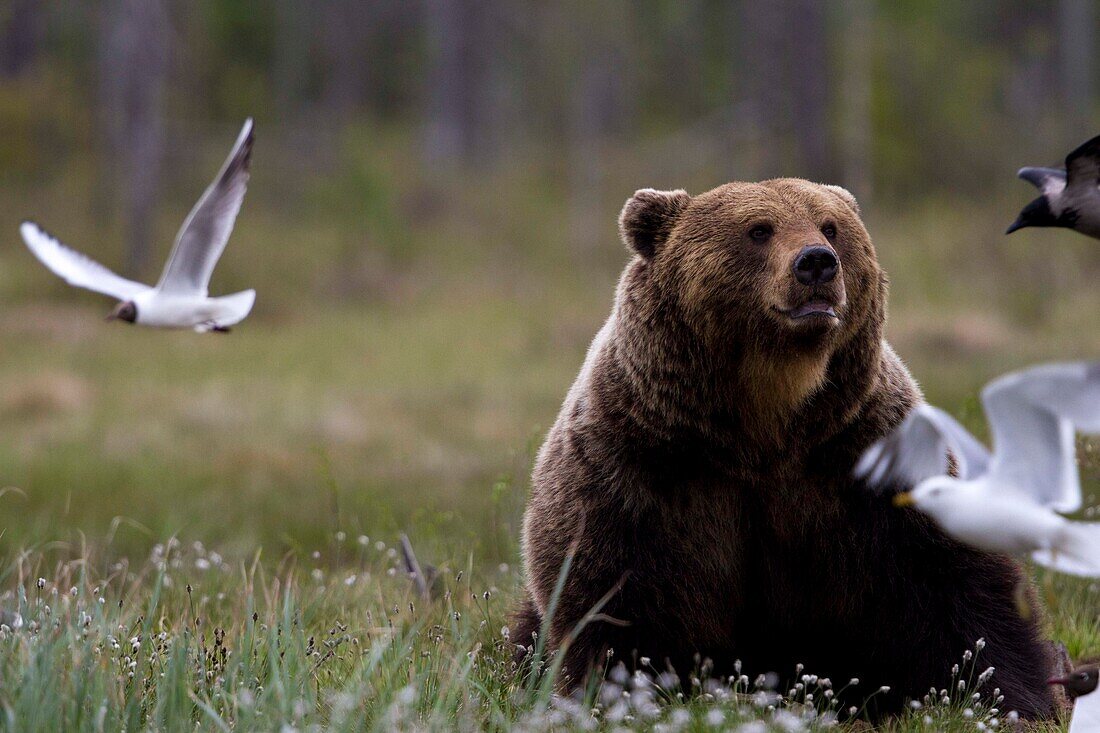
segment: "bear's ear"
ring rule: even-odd
[[[638,190],[625,204],[619,218],[619,229],[622,240],[631,249],[646,258],[652,257],[656,251],[667,239],[679,217],[691,201],[691,197],[683,190],[659,191],[647,188]]]
[[[846,189],[840,186],[826,184],[824,187],[835,194],[851,207],[856,214],[860,215],[861,213],[859,205],[853,194]]]

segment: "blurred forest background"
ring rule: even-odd
[[[233,550],[310,548],[337,531],[392,537],[401,528],[444,552],[495,562],[513,560],[530,459],[610,305],[615,279],[626,258],[614,225],[621,204],[637,187],[708,189],[723,182],[788,175],[838,183],[855,192],[892,282],[890,337],[933,399],[983,430],[974,395],[986,378],[1027,361],[1100,354],[1100,244],[1068,232],[1027,230],[1005,239],[1003,231],[1035,191],[1013,177],[1021,165],[1052,164],[1100,129],[1097,88],[1100,11],[1093,0],[937,2],[914,0],[640,0],[636,2],[429,0],[402,2],[275,0],[6,0],[0,7],[0,483],[0,545],[9,549],[53,540],[110,542],[124,551],[176,532]],[[101,322],[111,303],[67,286],[37,263],[18,240],[18,222],[31,217],[70,244],[128,275],[155,279],[177,228],[227,152],[245,116],[257,119],[252,184],[212,290],[258,289],[254,315],[227,337],[141,330]]]

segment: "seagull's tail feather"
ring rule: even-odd
[[[218,326],[222,327],[235,325],[248,316],[254,304],[256,295],[254,290],[250,289],[233,294],[212,299],[216,303],[219,316],[215,320]]]
[[[1048,550],[1039,550],[1032,553],[1032,560],[1038,564],[1061,573],[1085,577],[1100,577],[1100,523],[1088,522],[1067,522],[1058,551]]]

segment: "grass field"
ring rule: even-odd
[[[503,620],[520,584],[517,537],[531,459],[608,308],[624,252],[614,239],[614,216],[630,185],[594,208],[604,225],[599,250],[578,249],[561,227],[568,214],[552,184],[492,179],[480,187],[414,184],[401,178],[401,159],[353,157],[334,184],[310,179],[284,203],[277,175],[260,169],[214,286],[220,293],[254,285],[260,293],[255,315],[226,337],[148,331],[102,322],[110,303],[66,288],[31,259],[15,236],[24,214],[113,265],[119,261],[115,227],[98,223],[80,170],[0,194],[0,343],[0,554],[0,721],[11,730],[264,729],[612,729],[711,730],[756,721],[778,730],[829,726],[830,695],[813,681],[782,703],[756,692],[753,679],[716,687],[684,703],[631,680],[615,682],[582,705],[550,697],[547,677],[515,677]],[[934,401],[983,431],[976,391],[989,377],[1030,361],[1099,355],[1100,248],[1070,234],[1045,232],[1000,236],[1018,204],[1013,190],[972,208],[955,204],[868,207],[869,227],[892,280],[890,338]],[[1078,658],[1100,653],[1100,605],[1089,583],[1057,579],[1049,610],[1051,631]],[[943,660],[949,700],[916,708],[896,729],[966,730],[1003,721],[1005,711],[966,708],[982,655],[960,673],[971,685],[961,694],[951,673],[955,660]],[[445,595],[429,603],[417,597],[394,550],[400,532],[408,532],[421,558],[440,566]],[[162,255],[194,192],[181,183],[161,217]],[[1083,474],[1091,496],[1100,484],[1100,462],[1083,443]]]

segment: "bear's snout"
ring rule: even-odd
[[[796,279],[804,285],[811,286],[824,284],[834,280],[838,267],[838,261],[835,254],[831,248],[820,245],[810,245],[803,248],[794,261],[792,267]]]

